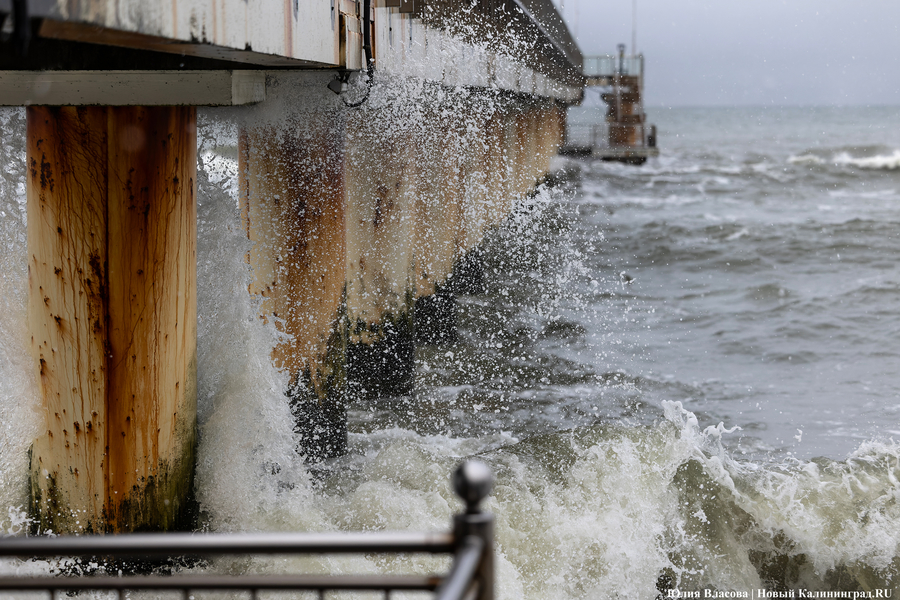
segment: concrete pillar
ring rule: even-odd
[[[248,256],[253,275],[249,292],[262,297],[261,315],[290,337],[276,347],[272,356],[276,365],[290,372],[293,383],[288,392],[302,441],[300,451],[313,461],[342,454],[346,451],[346,327],[344,323],[344,297],[346,273],[345,210],[341,127],[327,114],[311,115],[296,126],[257,125],[244,127],[239,137],[239,163],[242,216],[247,235],[254,244]]]
[[[39,376],[46,427],[33,446],[31,456],[33,516],[40,530],[67,533],[170,529],[185,526],[192,492],[196,427],[196,206],[193,187],[196,174],[196,111],[190,107],[28,107],[27,112],[27,192],[29,272],[29,318],[35,369]]]
[[[347,279],[346,312],[349,325],[347,355],[348,388],[351,394],[362,399],[411,394],[414,382],[414,356],[413,305],[415,298],[416,181],[414,163],[423,159],[417,155],[418,141],[401,127],[392,135],[386,134],[384,116],[363,110],[348,114],[345,177],[347,200]]]

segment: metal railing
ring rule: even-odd
[[[101,564],[116,565],[123,561],[263,555],[406,553],[450,554],[454,559],[447,575],[318,575],[296,574],[262,575],[175,574],[169,575],[109,575],[97,574],[75,577],[50,574],[35,574],[0,577],[0,591],[45,591],[54,600],[62,593],[69,594],[85,590],[114,592],[119,600],[132,591],[179,591],[184,599],[195,598],[198,591],[246,591],[255,600],[261,591],[315,591],[322,600],[326,591],[352,591],[365,590],[382,592],[387,600],[393,591],[433,591],[437,600],[494,600],[493,515],[479,510],[479,503],[491,492],[492,474],[482,462],[468,461],[457,469],[453,477],[454,488],[466,505],[466,512],[455,516],[452,531],[443,533],[323,533],[223,534],[137,534],[16,538],[0,538],[0,556],[26,558],[77,557]]]
[[[600,123],[587,125],[568,124],[565,146],[570,147],[580,147],[598,149],[625,147],[655,146],[648,137],[654,127],[643,124]],[[610,133],[611,128],[628,128],[635,131],[636,144],[610,145]],[[625,139],[628,134],[623,134],[620,138]]]
[[[643,66],[644,58],[642,54],[625,56],[613,55],[588,56],[583,58],[583,73],[585,77],[611,77],[617,74],[632,76],[641,76],[643,73]]]

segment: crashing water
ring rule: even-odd
[[[0,322],[0,475],[0,531],[22,532],[25,523],[22,516],[28,470],[27,451],[41,427],[37,410],[39,396],[31,358],[27,314],[28,279],[25,222],[25,125],[24,110],[0,109],[0,229],[0,310]]]
[[[460,338],[450,345],[418,347],[414,394],[350,407],[350,455],[330,462],[312,478],[296,454],[284,375],[268,359],[279,333],[257,318],[257,301],[246,293],[250,276],[236,198],[236,119],[233,111],[202,110],[198,136],[198,496],[208,530],[443,530],[460,506],[449,489],[448,475],[461,458],[476,455],[493,467],[498,480],[487,508],[496,514],[499,598],[654,598],[664,590],[896,590],[900,533],[900,447],[890,437],[898,401],[890,363],[897,285],[888,268],[899,218],[894,205],[900,190],[891,159],[897,151],[870,126],[851,138],[835,115],[790,115],[789,122],[742,111],[659,115],[663,156],[640,169],[596,163],[565,163],[557,184],[538,188],[484,243],[487,293],[459,298]],[[3,315],[0,319],[0,460],[3,530],[20,533],[27,475],[25,452],[38,425],[24,317],[26,297],[23,111],[0,112],[3,170],[0,186]],[[222,567],[235,572],[301,568],[308,572],[426,572],[446,567],[439,559],[417,557],[312,559],[236,561]],[[851,269],[834,282],[835,261],[825,250],[849,257]],[[822,126],[837,129],[838,145],[815,133]],[[731,141],[721,139],[723,124],[739,131]],[[795,128],[773,147],[771,140],[788,126]]]

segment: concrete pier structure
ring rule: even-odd
[[[605,123],[577,127],[569,130],[565,145],[561,150],[562,154],[577,156],[590,156],[607,161],[615,161],[636,165],[644,164],[648,158],[659,156],[656,140],[656,126],[647,122],[643,106],[644,74],[644,58],[642,54],[625,55],[625,45],[619,44],[619,55],[591,56],[583,58],[586,86],[604,89],[599,96],[607,106]]]
[[[478,3],[321,0],[303,3],[268,0],[252,8],[239,0],[69,2],[50,0],[0,0],[0,18],[14,24],[11,38],[0,44],[0,105],[28,105],[30,315],[35,371],[40,378],[47,428],[32,449],[33,514],[43,530],[112,532],[183,527],[192,484],[196,397],[195,205],[193,183],[196,170],[195,106],[239,106],[239,205],[252,249],[247,257],[252,273],[248,293],[261,296],[260,315],[287,335],[271,359],[292,377],[286,396],[294,409],[303,454],[315,461],[345,452],[347,398],[408,394],[413,386],[416,301],[447,287],[452,270],[544,175],[564,136],[566,107],[582,95],[581,56],[549,0],[486,0]]]

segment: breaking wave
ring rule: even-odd
[[[804,165],[832,165],[842,167],[854,167],[869,170],[895,170],[900,169],[900,150],[895,149],[891,151],[880,147],[867,151],[863,149],[840,150],[830,151],[812,151],[797,155],[791,155],[788,159],[789,164]]]

